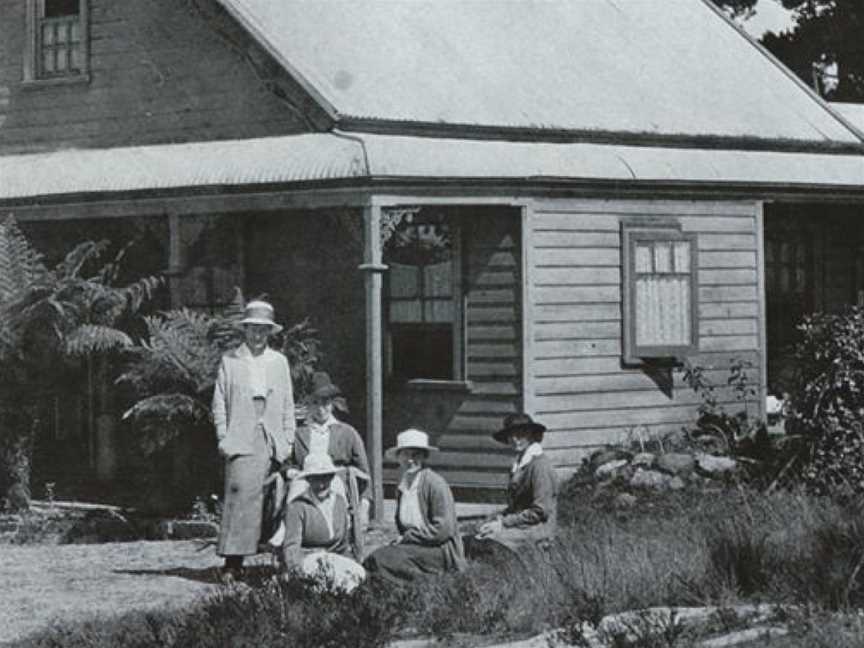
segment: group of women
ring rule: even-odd
[[[508,487],[508,506],[479,525],[477,532],[463,539],[458,528],[453,494],[446,480],[426,465],[431,454],[437,451],[424,431],[410,428],[398,434],[395,446],[387,450],[386,456],[399,462],[401,478],[397,488],[396,522],[398,538],[364,556],[362,539],[369,519],[369,466],[362,440],[355,429],[335,417],[333,409],[341,394],[325,372],[315,373],[304,425],[294,430],[294,403],[288,364],[284,356],[266,346],[268,337],[282,329],[274,322],[272,305],[256,300],[247,305],[243,323],[244,344],[222,357],[214,393],[213,412],[220,452],[225,460],[225,501],[217,551],[226,560],[221,574],[226,582],[236,578],[246,556],[256,554],[263,539],[275,544],[286,574],[312,571],[323,564],[361,574],[401,583],[427,575],[462,570],[466,564],[466,548],[479,555],[503,547],[519,555],[527,547],[544,546],[556,533],[556,483],[553,466],[540,445],[546,428],[523,413],[508,415],[492,438],[511,447],[515,456]],[[289,488],[277,491],[284,506],[271,509],[279,519],[268,521],[264,498],[265,485],[284,476]],[[275,539],[268,537],[278,527]],[[269,529],[262,539],[260,529]]]

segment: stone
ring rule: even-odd
[[[617,470],[627,465],[628,461],[625,459],[619,459],[607,462],[599,466],[595,471],[595,478],[602,479],[612,476],[615,472]]]
[[[705,453],[701,453],[696,456],[696,462],[699,469],[704,473],[714,476],[723,475],[734,471],[738,465],[737,461],[729,457],[717,456]]]
[[[646,470],[639,468],[635,472],[629,483],[632,488],[648,490],[662,490],[667,488],[672,479],[669,475],[653,470]]]
[[[630,460],[632,454],[626,451],[619,449],[612,448],[610,449],[600,449],[590,456],[590,464],[594,470],[601,466],[610,462],[622,459]]]
[[[677,491],[684,489],[686,485],[683,479],[678,476],[674,476],[669,482],[668,486],[670,490]]]
[[[683,453],[667,453],[659,456],[656,461],[656,467],[664,472],[674,475],[686,475],[693,471],[696,461],[692,455]]]
[[[209,521],[197,520],[173,519],[160,520],[157,526],[156,533],[156,538],[167,540],[181,540],[201,538],[212,538],[218,536],[219,527],[217,523]]]
[[[650,467],[654,465],[656,458],[654,454],[645,452],[634,455],[630,465],[639,466]]]
[[[631,508],[638,503],[638,498],[630,493],[621,493],[616,496],[614,502],[615,506],[619,508]]]

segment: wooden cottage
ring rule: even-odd
[[[500,488],[510,459],[489,437],[506,413],[525,409],[549,426],[545,446],[562,472],[575,468],[589,449],[634,435],[662,434],[692,423],[699,399],[683,382],[679,363],[686,358],[723,384],[733,357],[752,362],[751,379],[763,395],[770,381],[783,379],[783,349],[801,312],[855,302],[863,288],[864,135],[705,1],[673,0],[662,2],[296,2],[292,0],[14,0],[0,5],[0,214],[14,213],[35,237],[46,242],[136,233],[145,241],[137,266],[168,273],[171,304],[214,309],[230,299],[233,285],[268,294],[285,322],[309,317],[326,343],[328,371],[350,396],[352,421],[364,435],[380,476],[383,448],[407,425],[428,429],[442,450],[432,461],[458,487]],[[721,391],[721,401],[736,407],[732,394]]]

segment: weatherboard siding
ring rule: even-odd
[[[725,385],[730,361],[737,357],[751,361],[754,366],[748,373],[754,385],[759,385],[759,306],[755,204],[738,202],[537,200],[528,214],[527,233],[529,259],[526,314],[530,329],[526,360],[528,372],[526,400],[539,420],[549,427],[545,444],[557,467],[573,469],[591,448],[610,442],[664,435],[693,422],[700,399],[684,382],[681,370],[658,376],[640,368],[622,367],[622,264],[620,228],[622,219],[645,215],[675,219],[686,232],[698,233],[699,265],[699,299],[698,308],[699,354],[693,361],[707,368],[707,378],[718,387],[718,398],[732,411],[740,406]],[[755,398],[749,407],[758,408]]]
[[[295,133],[309,130],[286,105],[269,92],[243,57],[217,33],[221,26],[195,9],[194,4],[172,0],[90,0],[90,81],[56,85],[25,84],[22,79],[26,46],[25,2],[1,1],[0,6],[0,153],[51,150],[73,147],[101,147],[257,137]],[[207,8],[212,0],[203,0],[201,6]]]

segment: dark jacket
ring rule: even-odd
[[[336,466],[354,466],[368,475],[370,474],[369,464],[363,442],[358,432],[351,426],[341,421],[329,428],[329,440],[328,453]],[[293,452],[293,462],[298,468],[302,468],[304,460],[309,453],[311,431],[309,427],[303,426],[296,430]],[[360,498],[369,498],[371,491],[369,481],[361,481],[359,492]]]
[[[458,528],[454,498],[447,481],[429,468],[423,468],[415,478],[421,481],[418,484],[418,498],[425,525],[424,529],[404,527],[399,517],[399,507],[402,495],[401,491],[397,490],[396,517],[397,528],[403,537],[403,543],[427,546],[441,546],[444,552],[445,570],[462,570],[465,566],[464,548]]]
[[[533,536],[553,537],[557,529],[557,481],[552,463],[546,455],[542,454],[533,458],[529,463],[512,474],[508,487],[508,506],[502,514],[502,523],[505,528],[520,528],[535,527]]]
[[[304,555],[303,549],[317,549],[353,558],[349,541],[347,504],[342,496],[330,495],[336,498],[333,514],[333,536],[330,535],[324,516],[314,502],[311,494],[307,491],[288,504],[286,508],[285,517],[286,534],[282,549],[286,567],[299,565]]]

